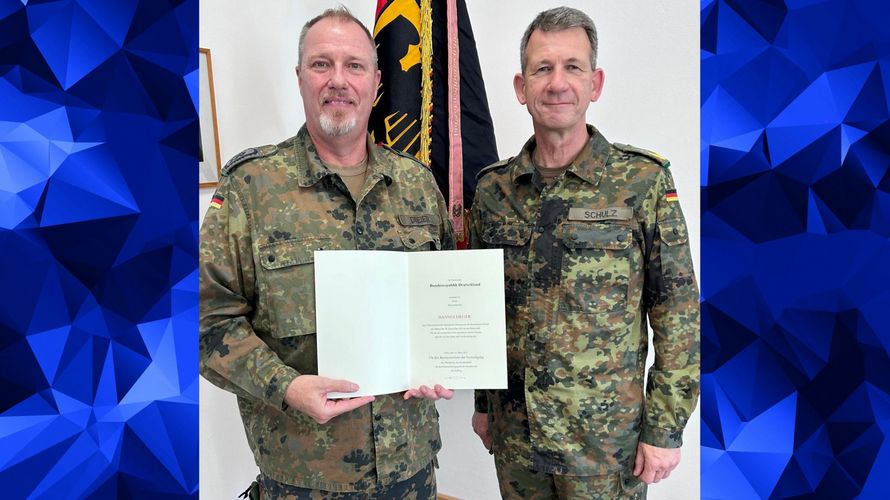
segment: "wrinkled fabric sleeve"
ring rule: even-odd
[[[646,391],[645,415],[641,438],[642,442],[658,447],[673,448],[682,446],[682,432],[697,403],[700,379],[700,325],[699,294],[694,272],[686,224],[679,202],[669,193],[675,193],[673,180],[668,168],[661,168],[652,193],[655,217],[650,215],[646,232],[647,246],[644,299],[654,337],[655,361],[649,370]]]
[[[256,290],[256,281],[249,213],[238,191],[237,181],[231,177],[223,177],[217,192],[224,200],[221,207],[208,209],[200,231],[200,290],[199,324],[200,372],[209,382],[238,396],[259,400],[277,408],[283,408],[286,389],[300,373],[285,364],[255,333],[249,320],[254,309]]]

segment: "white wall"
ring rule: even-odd
[[[598,63],[606,71],[605,90],[599,102],[592,105],[587,116],[611,142],[622,142],[657,151],[672,160],[672,170],[689,227],[696,266],[699,270],[699,78],[698,3],[693,1],[520,0],[515,2],[467,0],[495,127],[500,157],[513,156],[532,132],[531,121],[525,109],[517,104],[511,81],[518,68],[518,43],[524,29],[538,11],[561,5],[574,6],[587,12],[596,22],[600,40]],[[330,1],[306,0],[264,0],[256,3],[239,0],[205,0],[200,3],[200,46],[211,49],[218,117],[221,155],[224,161],[247,147],[273,143],[294,135],[303,121],[303,111],[294,73],[299,29],[309,19],[334,3]],[[245,437],[233,396],[201,380],[201,491],[204,498],[231,498],[245,488],[257,473]],[[438,474],[439,492],[465,499],[499,498],[493,463],[470,429],[472,393],[460,390],[452,401],[438,403],[443,441]],[[683,460],[670,479],[651,487],[649,498],[685,500],[699,497],[699,413],[697,409],[684,435]],[[354,0],[341,2],[371,27],[376,0]],[[208,209],[212,189],[200,190],[201,215]]]

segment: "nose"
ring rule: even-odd
[[[556,93],[564,91],[567,89],[567,81],[566,77],[565,72],[562,68],[556,66],[551,73],[550,79],[548,83],[548,89],[552,92]]]
[[[327,85],[331,88],[341,89],[347,87],[345,75],[347,75],[343,66],[339,64],[335,64],[332,68],[330,73],[330,77]]]

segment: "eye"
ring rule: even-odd
[[[540,66],[535,69],[534,73],[548,73],[552,71],[552,67],[547,65],[542,65],[544,66]]]
[[[327,61],[321,60],[316,60],[311,63],[310,67],[314,69],[325,69],[329,67],[329,63]]]
[[[347,64],[348,69],[357,71],[363,69],[363,67],[360,63],[354,62],[352,62]]]

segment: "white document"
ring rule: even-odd
[[[500,249],[408,253],[388,251],[315,251],[315,286],[318,366],[320,376],[348,380],[361,386],[358,392],[346,394],[330,393],[331,398],[386,394],[426,385],[440,384],[449,389],[503,389],[507,388],[503,253]]]

